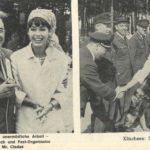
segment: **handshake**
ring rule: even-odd
[[[116,99],[120,99],[124,97],[126,90],[126,89],[127,88],[123,87],[118,86],[115,90],[116,91],[116,95],[113,101],[116,101]]]

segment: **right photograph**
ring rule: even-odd
[[[149,77],[150,69],[150,2],[147,0],[128,0],[124,1],[118,0],[78,0],[79,22],[79,43],[80,47],[79,51],[80,59],[80,107],[81,129],[81,133],[98,133],[121,132],[139,132],[150,131],[150,75]]]

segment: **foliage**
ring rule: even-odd
[[[150,10],[150,4],[149,0],[113,0],[114,5],[114,10],[119,12],[122,13],[128,13],[134,11],[141,12],[145,12],[149,10]],[[112,0],[78,0],[79,4],[79,11],[83,11],[83,8],[87,7],[86,8],[88,9],[87,13],[92,14],[100,13],[109,11],[110,10],[111,2]]]

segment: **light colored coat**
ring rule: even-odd
[[[61,106],[61,110],[54,110],[48,113],[47,117],[44,123],[41,123],[41,121],[36,119],[37,115],[37,114],[33,108],[26,107],[21,105],[22,101],[22,100],[17,99],[17,102],[20,106],[18,110],[17,121],[16,125],[18,134],[19,133],[40,133],[61,132],[65,132],[65,122],[64,124],[65,111],[63,110],[64,106],[62,105],[65,105],[67,100],[66,95],[66,90],[63,84],[62,84],[66,76],[68,68],[67,59],[64,53],[57,50],[49,47],[46,51],[46,55],[47,55],[43,64],[41,65],[37,60],[34,55],[32,51],[31,45],[29,44],[28,46],[22,49],[17,51],[11,56],[13,72],[16,81],[19,85],[21,90],[37,103],[44,107],[46,107],[49,103],[51,99],[51,98],[55,98],[59,102]],[[55,92],[58,91],[60,92]]]

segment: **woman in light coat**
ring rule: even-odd
[[[34,9],[30,14],[28,18],[28,33],[30,40],[30,44],[23,48],[17,51],[11,56],[13,72],[16,81],[20,88],[16,91],[18,108],[17,117],[16,127],[17,133],[48,133],[72,132],[67,127],[66,116],[64,108],[65,108],[68,102],[65,84],[67,77],[68,65],[66,56],[58,43],[58,39],[55,34],[56,24],[56,19],[54,15],[51,10],[41,9]]]

